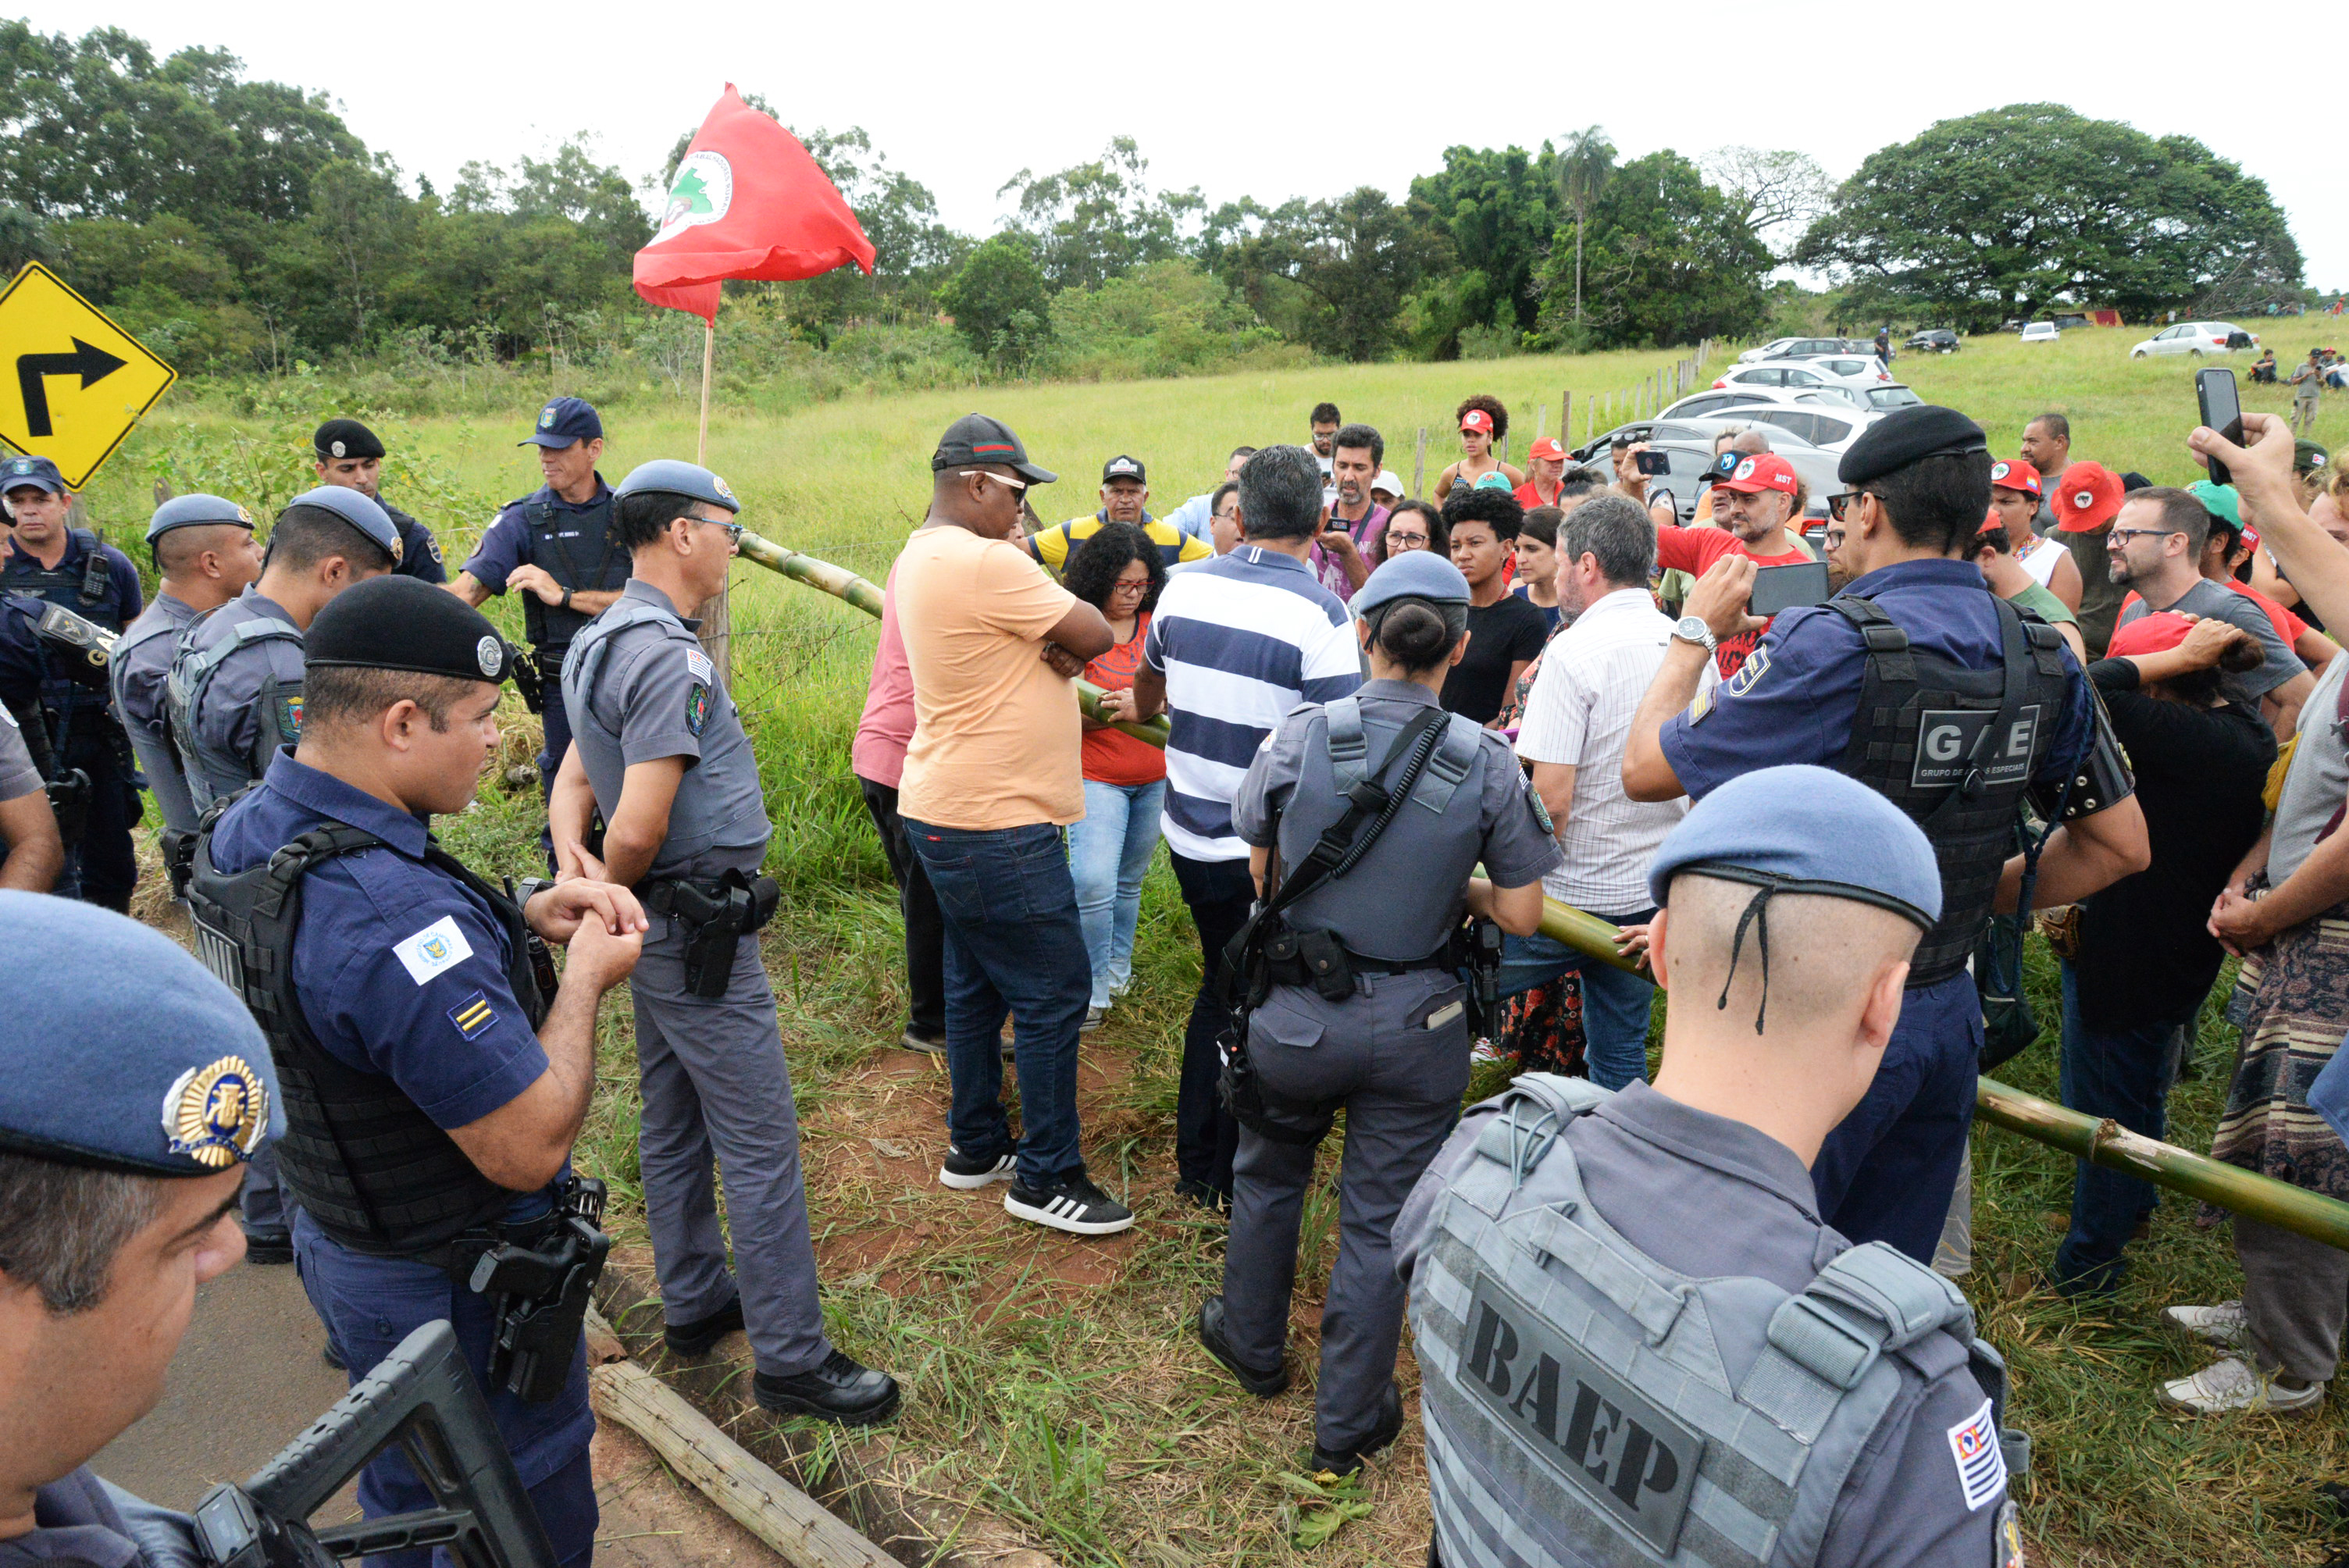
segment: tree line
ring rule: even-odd
[[[2065,301],[2117,307],[2132,318],[2193,303],[2233,310],[2298,294],[2302,258],[2264,184],[2198,143],[2028,103],[1943,122],[1873,155],[1839,185],[1801,152],[1739,147],[1692,159],[1669,149],[1625,160],[1597,126],[1529,150],[1454,147],[1397,198],[1373,187],[1276,205],[1155,188],[1138,145],[1118,137],[1094,160],[1056,171],[1019,170],[997,192],[1009,215],[992,236],[970,236],[940,222],[933,192],[854,129],[799,133],[855,211],[877,250],[874,276],[846,271],[805,284],[732,285],[773,338],[818,354],[880,327],[1002,371],[1171,373],[1282,353],[1363,360],[1659,345],[1758,332],[1785,302],[1788,266],[1830,282],[1838,315],[1984,327]],[[234,376],[398,348],[484,365],[634,341],[640,362],[668,358],[663,325],[629,290],[629,258],[651,233],[641,187],[574,137],[543,160],[469,163],[445,192],[361,143],[319,92],[251,79],[225,50],[189,48],[164,57],[118,28],[72,37],[0,22],[0,263],[43,260],[185,370]]]

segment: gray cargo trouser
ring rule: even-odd
[[[715,1200],[712,1161],[722,1175],[746,1327],[758,1371],[782,1377],[810,1370],[828,1357],[800,1162],[795,1109],[772,995],[754,936],[740,939],[728,991],[708,1001],[689,994],[683,976],[684,935],[677,921],[655,921],[667,932],[647,941],[631,981],[642,1095],[639,1143],[640,1172],[667,1322],[689,1324],[721,1311],[737,1294]]]
[[[1249,1052],[1267,1096],[1293,1101],[1341,1103],[1347,1115],[1340,1179],[1340,1243],[1323,1310],[1316,1429],[1320,1447],[1348,1449],[1371,1435],[1393,1374],[1406,1301],[1392,1259],[1392,1229],[1403,1202],[1455,1124],[1470,1071],[1465,1016],[1458,1013],[1431,1030],[1425,1021],[1464,996],[1457,978],[1432,970],[1369,978],[1370,993],[1332,1004],[1310,990],[1278,986],[1250,1018]],[[1316,1146],[1277,1142],[1243,1126],[1234,1166],[1234,1199],[1223,1285],[1226,1334],[1240,1360],[1257,1368],[1278,1365],[1286,1346],[1303,1205],[1312,1177]]]
[[[2344,1321],[2349,1319],[2349,1253],[2239,1214],[2232,1219],[2234,1242],[2244,1277],[2242,1302],[2254,1369],[2311,1382],[2328,1382],[2338,1370]]]

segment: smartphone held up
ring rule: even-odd
[[[2224,368],[2206,368],[2197,372],[2196,382],[2199,423],[2239,445],[2243,441],[2244,431],[2235,373]],[[2214,456],[2204,458],[2212,482],[2223,486],[2232,482],[2231,474],[2222,460]]]

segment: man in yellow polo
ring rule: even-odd
[[[1146,511],[1148,493],[1144,466],[1139,459],[1122,454],[1110,459],[1103,466],[1100,494],[1102,505],[1095,514],[1077,518],[1027,537],[1027,547],[1041,564],[1056,574],[1061,572],[1074,548],[1107,522],[1122,522],[1141,528],[1159,549],[1163,564],[1170,569],[1182,562],[1209,558],[1213,547]]]

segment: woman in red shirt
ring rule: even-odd
[[[1083,1029],[1096,1029],[1116,996],[1129,985],[1142,885],[1158,839],[1166,771],[1164,749],[1088,718],[1084,723],[1081,761],[1086,816],[1070,828],[1070,851],[1078,909],[1092,968],[1092,992]],[[1132,689],[1154,607],[1167,575],[1158,550],[1139,528],[1108,522],[1085,540],[1069,558],[1061,585],[1102,612],[1118,642],[1085,667],[1083,677],[1106,692],[1126,718],[1133,717]]]

